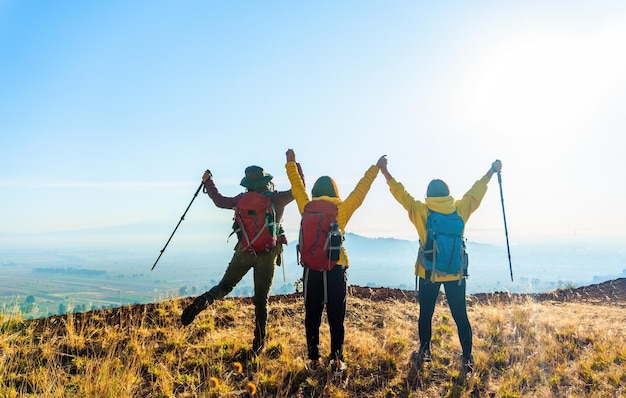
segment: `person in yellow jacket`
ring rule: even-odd
[[[347,282],[346,270],[349,266],[347,253],[342,245],[339,259],[334,267],[327,271],[316,271],[308,268],[304,268],[305,324],[308,356],[307,365],[310,369],[320,368],[323,364],[319,349],[319,332],[325,303],[330,330],[331,368],[336,373],[342,373],[347,367],[344,361],[343,350],[345,335],[344,323],[346,312]],[[290,148],[286,153],[286,171],[291,184],[291,191],[302,215],[305,206],[309,201],[322,200],[334,203],[337,207],[337,222],[339,230],[344,234],[346,225],[355,211],[363,202],[372,184],[379,172],[379,168],[374,165],[370,166],[351,193],[343,201],[340,196],[335,182],[330,176],[322,176],[317,179],[311,191],[312,199],[309,198],[297,169],[295,152]]]
[[[463,371],[470,373],[473,369],[472,340],[472,332],[466,309],[466,280],[462,270],[456,274],[448,274],[428,271],[420,262],[416,262],[415,271],[418,278],[420,310],[418,324],[420,344],[419,349],[413,352],[411,356],[411,363],[420,368],[426,362],[430,361],[430,344],[432,332],[431,326],[436,302],[439,294],[441,285],[443,285],[450,310],[457,326],[462,350]],[[415,199],[409,194],[401,183],[395,180],[388,170],[386,157],[380,161],[378,165],[387,182],[393,196],[405,209],[408,213],[409,218],[417,230],[421,246],[427,239],[427,217],[431,211],[446,214],[457,212],[466,224],[470,216],[479,206],[487,190],[487,185],[494,173],[500,172],[502,165],[500,160],[494,161],[485,175],[473,184],[460,200],[455,200],[450,194],[449,188],[445,182],[439,179],[432,180],[429,184],[424,202]]]

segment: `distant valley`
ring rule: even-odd
[[[41,238],[42,244],[36,244],[37,238],[30,239],[35,248],[23,243],[0,249],[0,304],[3,313],[21,312],[27,317],[38,317],[67,312],[106,308],[129,304],[149,303],[175,297],[193,296],[205,291],[218,282],[232,255],[233,241],[225,243],[225,238],[210,240],[205,238],[181,236],[174,240],[163,254],[154,270],[150,271],[163,244],[137,243],[98,245],[82,243],[80,236],[73,237],[66,234],[61,241],[75,243],[72,247],[52,243],[53,239]],[[470,257],[470,278],[468,282],[468,294],[500,291],[516,293],[539,293],[554,290],[560,287],[575,287],[626,276],[626,255],[618,245],[602,247],[573,244],[520,244],[511,247],[514,281],[510,279],[506,246],[489,245],[469,241],[467,246]],[[392,238],[370,238],[348,233],[344,242],[349,254],[349,284],[358,286],[385,287],[413,290],[416,283],[413,269],[419,242]],[[295,242],[289,242],[283,256],[284,266],[277,267],[272,294],[295,293],[295,285],[302,274],[302,268],[296,263]],[[253,291],[250,272],[230,295],[233,296],[251,296]]]

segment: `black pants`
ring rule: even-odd
[[[466,283],[465,279],[461,279],[461,285],[459,281],[439,282],[433,282],[419,278],[419,297],[420,311],[418,324],[420,343],[420,349],[429,349],[432,333],[432,319],[436,303],[439,293],[441,284],[443,284],[447,300],[454,320],[457,326],[463,357],[470,358],[472,351],[472,332],[470,323],[467,315],[465,295],[466,295]]]
[[[325,304],[330,332],[331,358],[343,360],[343,349],[345,334],[344,321],[346,313],[347,279],[345,267],[341,266],[336,266],[328,271],[314,271],[304,268],[305,325],[307,344],[308,358],[313,360],[320,358],[319,343],[319,333],[324,306]]]

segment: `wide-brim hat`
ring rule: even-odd
[[[253,165],[246,168],[245,171],[245,175],[239,184],[249,190],[254,190],[260,188],[266,187],[268,183],[272,180],[273,176],[270,174],[265,172],[261,167]]]

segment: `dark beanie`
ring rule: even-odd
[[[318,178],[314,185],[312,189],[312,197],[318,197],[323,196],[334,197],[338,198],[339,197],[337,188],[335,182],[331,177],[327,176],[323,176]]]
[[[445,182],[439,179],[434,179],[429,183],[426,196],[429,197],[443,197],[451,195],[449,189]]]

